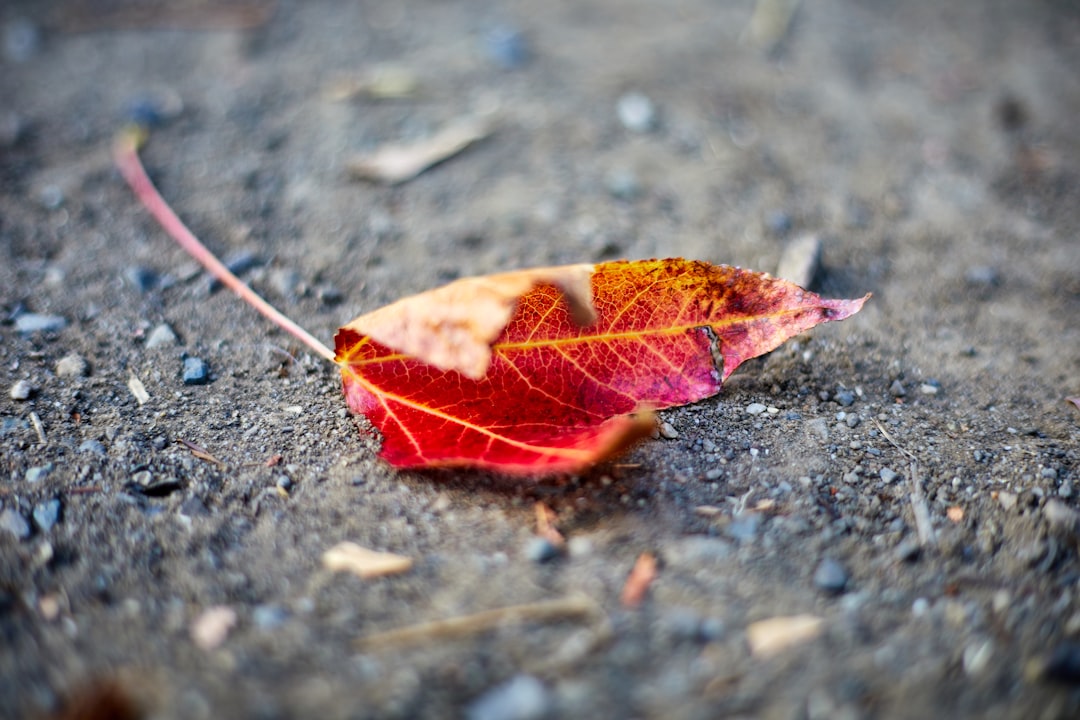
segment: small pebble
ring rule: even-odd
[[[475,700],[466,708],[465,717],[469,720],[538,720],[548,715],[551,709],[552,701],[549,693],[541,681],[532,676],[523,674],[516,676],[507,682],[489,690]]]
[[[136,289],[143,293],[147,293],[157,288],[160,282],[160,278],[157,272],[152,269],[140,266],[129,266],[125,271],[125,278]]]
[[[18,316],[15,320],[15,327],[18,332],[28,334],[39,332],[52,332],[60,330],[67,326],[67,320],[61,316],[32,313],[25,313]]]
[[[663,438],[671,440],[678,439],[680,436],[675,427],[670,422],[664,421],[659,427],[659,433]]]
[[[1000,276],[998,270],[991,266],[970,266],[965,272],[965,280],[968,284],[978,286],[995,286],[999,284],[1000,280]]]
[[[846,425],[850,428],[856,428],[861,422],[861,417],[856,413],[848,413],[845,418]]]
[[[35,389],[29,381],[23,379],[17,381],[10,387],[9,396],[12,400],[21,401],[28,400],[33,394]]]
[[[525,553],[526,557],[531,561],[537,563],[546,563],[558,557],[561,553],[561,549],[549,540],[541,537],[532,537],[526,546]]]
[[[906,391],[902,383],[898,380],[894,380],[889,389],[890,394],[895,397],[903,397],[906,395]]]
[[[146,92],[131,99],[128,103],[124,113],[125,119],[133,123],[149,128],[157,127],[178,116],[183,110],[183,100],[177,92],[169,88],[163,88],[152,91]]]
[[[61,512],[61,502],[59,498],[52,498],[52,499],[39,503],[33,508],[33,520],[41,532],[46,533],[59,521]]]
[[[1048,467],[1045,467],[1040,470],[1040,476],[1041,478],[1053,480],[1057,478],[1058,474],[1056,469]]]
[[[1047,501],[1043,509],[1043,513],[1047,521],[1051,526],[1063,529],[1072,532],[1080,530],[1080,513],[1074,510],[1064,503],[1056,499],[1052,499]]]
[[[287,610],[276,604],[265,604],[255,607],[252,613],[252,622],[259,630],[272,630],[283,624],[288,618],[289,614]]]
[[[518,29],[512,26],[497,26],[484,35],[483,48],[486,56],[499,67],[508,70],[518,69],[526,64],[529,59],[529,48],[524,34]]]
[[[940,390],[939,386],[929,383],[924,383],[920,385],[920,393],[926,395],[937,395]]]
[[[32,467],[27,470],[25,476],[26,483],[36,483],[44,479],[54,469],[54,465],[51,462],[44,465]]]
[[[171,327],[167,324],[162,323],[156,326],[149,334],[145,342],[145,349],[152,349],[165,346],[173,346],[177,344],[178,339]]]
[[[56,185],[47,185],[42,188],[38,194],[38,200],[45,209],[50,210],[57,210],[62,206],[66,198],[63,189]]]
[[[745,411],[749,414],[755,416],[765,412],[768,408],[764,404],[755,402],[750,404],[746,406]]]
[[[8,508],[0,512],[0,532],[7,532],[12,534],[16,539],[23,540],[27,539],[31,533],[31,528],[25,517],[17,510],[13,508]]]
[[[107,450],[103,443],[95,439],[89,439],[84,441],[79,445],[78,450],[79,453],[85,453],[103,456],[107,456]]]
[[[789,281],[804,288],[809,287],[819,269],[821,254],[821,241],[817,236],[812,234],[802,236],[790,242],[785,248],[779,261],[776,276]]]
[[[831,558],[825,558],[818,566],[813,576],[814,585],[829,594],[841,594],[845,589],[848,582],[848,573],[842,564]]]
[[[57,376],[66,378],[81,377],[86,376],[89,370],[89,364],[81,355],[74,353],[65,356],[57,362],[55,370]]]
[[[917,559],[921,553],[921,546],[915,539],[910,539],[902,542],[895,548],[895,557],[902,562],[911,562]]]
[[[619,121],[627,130],[640,133],[648,132],[656,126],[656,108],[652,101],[645,95],[637,92],[632,92],[623,95],[617,101],[616,110]]]
[[[275,482],[276,487],[286,492],[290,492],[293,489],[294,485],[293,481],[287,476],[282,475],[277,478]]]
[[[209,383],[209,369],[206,363],[199,358],[193,357],[186,357],[183,362],[182,380],[185,385],[203,385]]]
[[[850,407],[855,401],[855,395],[853,392],[846,390],[841,390],[835,394],[834,399],[837,403],[843,407]]]
[[[882,481],[886,483],[891,483],[895,481],[899,476],[897,472],[887,467],[883,467],[880,471],[879,475]]]
[[[981,640],[969,644],[964,650],[962,657],[962,663],[967,676],[974,677],[983,673],[993,658],[994,652],[994,643],[990,640]]]

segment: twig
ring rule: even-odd
[[[30,412],[30,418],[38,436],[40,444],[44,446],[47,444],[47,439],[42,422],[36,412]]]
[[[481,633],[508,624],[521,624],[529,622],[553,622],[561,620],[587,619],[600,616],[601,610],[591,598],[581,595],[573,595],[565,598],[511,606],[468,615],[422,623],[379,633],[360,638],[355,642],[359,648],[365,650],[377,650],[389,647],[414,645],[420,643],[451,640]]]
[[[920,545],[924,547],[936,544],[936,538],[933,528],[927,503],[922,488],[922,484],[917,471],[917,460],[914,454],[904,448],[890,435],[876,418],[872,418],[884,438],[910,459],[910,480],[912,487],[910,498]]]
[[[137,127],[130,127],[120,132],[114,143],[114,162],[142,204],[158,221],[169,235],[213,276],[276,325],[298,339],[314,351],[331,362],[336,362],[335,353],[324,344],[263,299],[235,275],[197,239],[161,196],[146,173],[137,152],[145,138],[145,130]]]

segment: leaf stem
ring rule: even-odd
[[[331,362],[336,363],[335,352],[264,300],[225,266],[216,256],[199,241],[161,196],[146,173],[138,153],[139,148],[146,138],[145,130],[137,127],[129,127],[119,133],[113,147],[114,160],[119,170],[142,204],[158,221],[167,234],[171,237],[212,275],[273,323],[302,342],[315,352]]]

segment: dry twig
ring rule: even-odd
[[[917,459],[912,453],[898,443],[885,429],[875,417],[874,422],[885,439],[910,459],[910,480],[912,487],[910,498],[920,545],[924,547],[933,546],[936,542],[936,538],[933,528],[927,503],[923,491],[917,468]]]

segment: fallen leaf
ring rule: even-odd
[[[648,589],[657,576],[657,563],[654,555],[647,552],[639,555],[623,588],[621,596],[621,602],[624,607],[634,608],[640,605],[643,600]]]
[[[348,163],[349,174],[359,179],[370,180],[392,184],[398,184],[414,178],[426,169],[459,153],[474,143],[489,136],[493,130],[489,122],[477,119],[467,119],[449,125],[430,137],[410,144],[388,145],[369,155],[357,157]]]
[[[193,641],[201,650],[208,651],[214,649],[222,644],[237,621],[237,615],[234,609],[227,606],[214,606],[206,610],[193,620],[190,629],[190,635]]]
[[[799,615],[795,616],[776,617],[752,623],[747,628],[747,640],[752,654],[756,657],[763,659],[771,657],[795,645],[802,644],[819,636],[822,632],[824,620],[818,616],[808,615]]]
[[[1080,395],[1075,397],[1066,397],[1065,400],[1070,403],[1071,403],[1078,409],[1080,409]]]
[[[193,456],[203,460],[220,466],[225,464],[204,448],[194,443],[181,438],[179,438],[175,441],[185,446],[190,451]]]
[[[402,573],[412,568],[413,562],[411,558],[390,553],[373,551],[351,542],[346,541],[338,544],[323,553],[322,558],[323,566],[332,572],[347,571],[366,579]]]
[[[347,401],[352,411],[365,415],[383,435],[382,457],[395,466],[480,466],[507,473],[534,475],[579,471],[619,451],[649,432],[654,424],[648,411],[694,402],[718,393],[724,380],[743,362],[773,349],[788,338],[823,322],[841,320],[858,311],[866,299],[828,300],[765,274],[681,258],[554,267],[466,279],[400,301],[353,320],[334,337]]]
[[[364,415],[383,434],[382,458],[397,467],[478,467],[530,476],[578,472],[621,451],[654,429],[653,411],[711,397],[742,362],[770,351],[790,337],[823,322],[842,320],[859,311],[867,298],[828,301],[791,283],[760,273],[684,259],[635,261],[536,269],[467,279],[405,299],[357,319],[337,331],[334,351],[254,293],[199,241],[157,192],[137,155],[147,130],[137,126],[124,129],[114,143],[115,162],[139,199],[174,240],[214,276],[272,322],[341,368],[345,398],[351,410]],[[462,138],[481,133],[475,128],[455,131]]]

